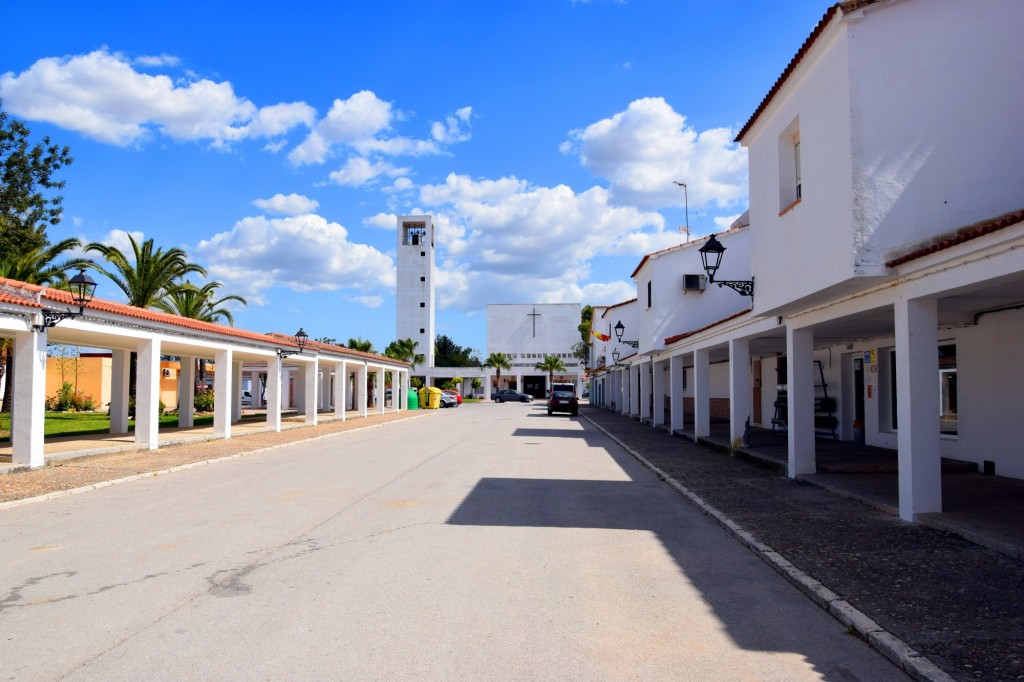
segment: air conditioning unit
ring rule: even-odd
[[[684,284],[683,288],[684,292],[694,291],[701,292],[705,291],[707,276],[702,274],[684,274]]]

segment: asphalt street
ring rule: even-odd
[[[475,404],[143,480],[0,511],[0,678],[15,680],[130,680],[385,679],[902,680],[904,675],[796,590],[590,424],[564,415],[548,417],[541,404]]]

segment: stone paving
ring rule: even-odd
[[[770,469],[697,444],[599,408],[583,406],[580,413],[686,489],[833,592],[957,680],[1024,680],[1024,564],[952,534],[905,522],[883,511],[812,485],[791,480]]]

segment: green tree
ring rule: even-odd
[[[77,239],[69,238],[52,245],[37,247],[18,254],[9,252],[0,260],[0,277],[16,280],[32,284],[61,288],[67,285],[67,271],[89,265],[92,261],[82,258],[70,258],[57,262],[67,252],[81,245]],[[0,411],[10,413],[13,397],[13,388],[11,384],[13,373],[13,347],[10,339],[3,339],[0,349],[2,376],[5,386],[4,398]]]
[[[206,322],[215,323],[226,322],[233,327],[233,317],[229,309],[223,305],[230,301],[236,301],[247,306],[247,300],[240,296],[230,295],[215,299],[215,291],[223,285],[219,282],[211,281],[199,287],[188,281],[167,291],[163,297],[154,302],[153,307],[169,313]]]
[[[370,353],[376,353],[372,342],[368,340],[365,340],[360,337],[358,338],[349,338],[346,347],[353,350]]]
[[[589,349],[591,346],[591,334],[593,315],[593,306],[587,305],[581,309],[581,322],[578,328],[580,333],[581,341],[573,345],[573,356],[582,361],[586,361]]]
[[[187,255],[182,249],[175,247],[169,249],[155,248],[153,239],[147,239],[140,246],[130,233],[128,237],[132,248],[131,259],[117,247],[94,242],[85,247],[88,252],[97,252],[107,261],[108,266],[97,265],[95,269],[109,278],[126,294],[128,305],[144,308],[153,307],[170,292],[174,290],[187,275],[194,273],[205,276],[207,271],[200,265],[190,262]]]
[[[94,242],[85,247],[88,252],[98,252],[107,262],[107,266],[96,265],[95,269],[113,281],[126,295],[128,305],[143,308],[153,307],[178,286],[183,278],[193,273],[205,276],[207,271],[201,266],[189,261],[187,255],[182,249],[175,247],[169,249],[155,248],[153,239],[145,240],[140,246],[130,233],[128,237],[132,248],[131,259],[117,247]],[[132,352],[130,358],[129,397],[135,397],[137,368],[137,353]]]
[[[481,364],[476,351],[470,347],[461,347],[446,335],[437,335],[435,342],[435,367],[468,367],[477,366]]]
[[[2,109],[2,100],[0,100],[0,259],[5,260],[45,247],[49,244],[45,231],[47,225],[57,225],[62,219],[62,197],[55,193],[64,187],[65,181],[56,179],[56,172],[73,161],[68,147],[53,144],[48,136],[34,145],[29,142],[30,130],[20,121],[11,118]]]
[[[385,356],[404,362],[408,362],[412,365],[414,370],[416,365],[421,364],[426,360],[424,355],[416,352],[419,343],[409,338],[405,339],[399,339],[390,343],[384,352]]]
[[[510,370],[512,366],[511,360],[508,355],[501,353],[491,353],[487,358],[484,364],[485,367],[493,367],[496,371],[496,384],[498,389],[501,389],[500,379],[502,370]]]
[[[223,285],[219,282],[211,281],[198,288],[189,281],[178,285],[165,293],[164,297],[154,302],[154,307],[165,312],[210,323],[225,321],[233,327],[233,317],[229,309],[223,307],[224,302],[235,301],[247,306],[247,301],[238,295],[230,295],[215,300],[215,291]],[[207,364],[207,359],[198,357],[195,361],[199,383],[205,385]]]
[[[545,355],[543,359],[535,364],[535,369],[548,372],[548,382],[549,388],[553,383],[553,377],[555,372],[564,372],[566,368],[562,360],[557,355]]]

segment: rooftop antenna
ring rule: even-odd
[[[678,181],[674,181],[674,184],[681,186],[684,190],[685,216],[686,223],[685,228],[681,227],[679,231],[685,232],[687,244],[690,240],[690,229],[688,217],[688,189],[686,183]]]

